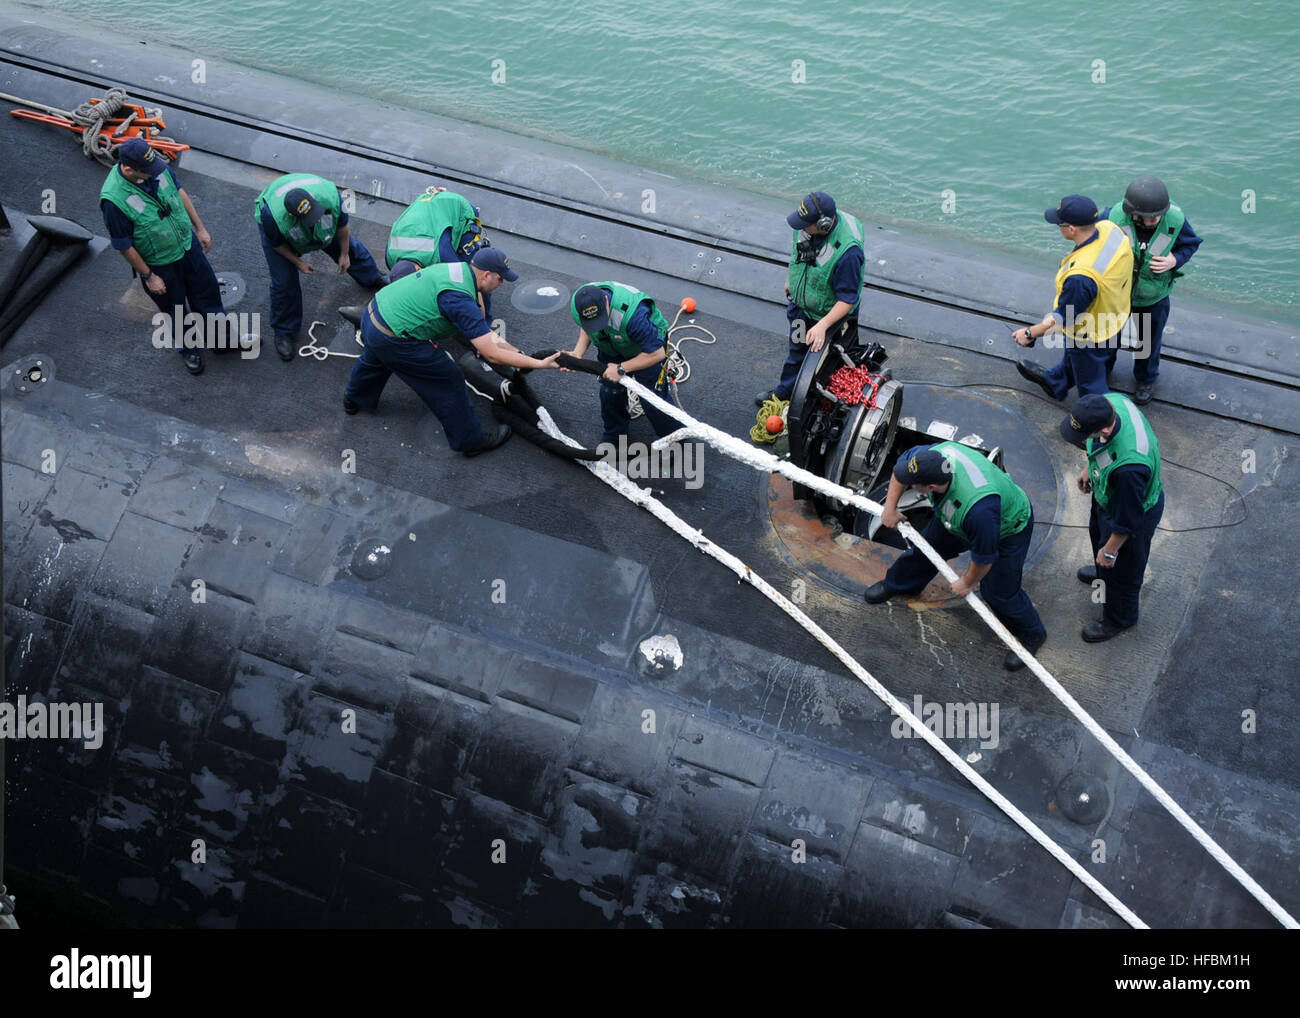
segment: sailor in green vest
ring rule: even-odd
[[[1079,581],[1092,585],[1103,583],[1103,617],[1086,625],[1081,636],[1087,642],[1102,642],[1135,625],[1139,616],[1139,596],[1149,556],[1151,542],[1165,508],[1159,442],[1144,415],[1128,397],[1113,392],[1104,396],[1093,394],[1081,398],[1059,427],[1062,437],[1085,450],[1088,463],[1077,479],[1078,490],[1092,495],[1089,529],[1095,562],[1078,570]]]
[[[419,268],[458,260],[469,263],[477,250],[490,245],[482,225],[479,209],[463,196],[439,186],[430,186],[393,223],[386,253],[386,259],[391,279],[395,280]]]
[[[761,391],[755,398],[756,407],[771,399],[789,400],[806,355],[819,354],[828,342],[851,348],[858,345],[858,311],[865,272],[864,232],[860,221],[848,213],[838,210],[832,196],[822,191],[810,193],[786,221],[794,232],[785,290],[790,343],[780,379],[775,389]]]
[[[1022,588],[1022,570],[1033,532],[1032,506],[1026,493],[981,453],[957,442],[942,442],[934,445],[914,447],[901,455],[893,471],[881,517],[882,525],[895,528],[903,518],[897,504],[908,487],[928,495],[936,513],[920,535],[946,560],[970,550],[970,564],[965,574],[949,585],[954,594],[965,597],[978,582],[982,599],[1030,653],[1036,653],[1046,639],[1046,630],[1030,598]],[[884,579],[866,590],[863,598],[870,604],[879,604],[897,595],[920,592],[938,572],[935,566],[915,548],[911,548],[892,564]],[[1018,655],[1008,649],[1003,666],[1012,672],[1025,666]]]
[[[1131,318],[1137,331],[1137,348],[1134,353],[1135,403],[1145,406],[1153,397],[1159,370],[1159,356],[1163,333],[1170,311],[1169,295],[1175,280],[1202,242],[1179,207],[1171,202],[1166,185],[1157,177],[1139,177],[1128,186],[1122,206],[1103,210],[1102,215],[1119,225],[1129,237],[1134,256]]]
[[[189,312],[202,315],[226,315],[218,282],[205,253],[213,243],[191,200],[165,158],[140,137],[125,140],[118,148],[119,162],[109,172],[100,192],[100,205],[113,247],[118,250],[141,280],[147,295],[170,321],[173,341],[182,337],[184,315]],[[201,349],[184,347],[175,342],[188,372],[197,375],[205,369]]]
[[[277,354],[285,361],[293,361],[295,344],[302,325],[302,294],[298,274],[313,274],[314,268],[301,256],[322,249],[337,263],[339,274],[346,272],[365,289],[377,290],[388,282],[364,244],[351,235],[348,213],[341,208],[340,192],[334,183],[309,173],[291,173],[273,180],[255,199],[255,218],[271,278],[271,322]]]
[[[484,433],[470,403],[464,373],[446,348],[447,342],[464,343],[488,361],[524,369],[557,369],[558,352],[540,360],[523,354],[491,330],[483,316],[477,296],[518,278],[503,253],[493,247],[478,250],[469,265],[457,260],[420,269],[385,287],[370,301],[360,322],[364,349],[354,367],[344,392],[343,409],[350,415],[361,409],[374,411],[387,381],[394,373],[416,392],[442,423],[450,447],[468,457],[499,447],[512,433],[508,425],[501,424]]]
[[[571,300],[571,314],[579,332],[574,348],[567,353],[581,360],[591,345],[596,347],[598,362],[605,366],[600,387],[600,404],[603,426],[602,443],[617,444],[620,435],[627,435],[630,426],[629,391],[618,382],[625,373],[676,406],[667,378],[668,324],[650,296],[629,285],[616,282],[597,282],[584,285],[575,292]],[[644,411],[657,435],[663,438],[680,428],[681,424],[646,403]]]
[[[1032,347],[1037,339],[1049,333],[1063,333],[1064,356],[1058,365],[1046,369],[1034,361],[1022,358],[1015,363],[1021,376],[1038,384],[1050,398],[1063,401],[1074,387],[1080,395],[1109,392],[1108,378],[1117,358],[1121,332],[1129,317],[1133,254],[1121,229],[1099,216],[1096,204],[1085,195],[1066,195],[1054,209],[1045,210],[1044,220],[1057,226],[1063,239],[1075,246],[1062,258],[1056,277],[1056,307],[1035,325],[1016,330],[1012,336],[1020,346]]]

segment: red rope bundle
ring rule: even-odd
[[[873,373],[866,367],[853,367],[845,366],[836,371],[829,380],[828,391],[837,399],[849,405],[856,405],[865,401],[870,406],[875,407],[875,398],[880,386],[885,380],[882,375]]]

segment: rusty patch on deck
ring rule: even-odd
[[[824,585],[847,597],[860,598],[866,588],[882,580],[889,567],[902,551],[842,531],[838,524],[829,525],[817,516],[810,502],[796,501],[793,497],[791,481],[773,473],[767,488],[768,513],[777,546],[786,557],[813,576]],[[917,596],[894,600],[917,610],[944,607],[965,601],[951,594],[946,581],[938,576]],[[951,563],[959,574],[963,572],[962,558]]]

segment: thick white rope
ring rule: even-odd
[[[916,733],[927,742],[965,778],[1001,809],[1019,826],[1088,887],[1132,927],[1146,930],[1146,924],[1103,886],[1029,818],[992,786],[882,685],[842,647],[799,608],[737,558],[705,537],[700,530],[691,527],[653,496],[650,490],[639,487],[604,461],[580,461],[582,465],[633,503],[645,509],[698,549],[719,561],[739,577],[753,586],[797,622],[842,663]],[[559,430],[545,408],[538,410],[539,425],[544,432],[576,448],[579,444]]]
[[[1200,827],[1141,766],[1137,764],[1000,622],[973,591],[966,595],[966,601],[1009,648],[1013,650],[1069,711],[1243,887],[1281,923],[1288,928],[1300,930],[1300,924]],[[851,490],[837,485],[697,420],[629,377],[622,377],[621,383],[664,413],[683,423],[685,428],[654,443],[656,448],[684,436],[700,439],[719,451],[762,472],[776,472],[821,493],[856,506],[878,516],[883,507]],[[898,526],[899,532],[921,551],[950,583],[958,576],[916,530],[905,521]]]

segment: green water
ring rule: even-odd
[[[1063,250],[1059,236],[1040,216],[1066,192],[1088,193],[1102,206],[1117,202],[1134,175],[1158,174],[1205,241],[1178,290],[1228,300],[1263,313],[1296,318],[1300,249],[1300,5],[1284,2],[1238,3],[1101,0],[1076,8],[1019,0],[934,0],[873,6],[823,0],[796,4],[595,0],[573,7],[527,0],[507,4],[456,0],[436,8],[409,0],[366,6],[340,0],[250,0],[189,4],[166,0],[57,0],[46,7],[133,38],[171,42],[204,57],[222,58],[425,110],[573,145],[671,173],[796,200],[810,189],[824,189],[862,217],[1021,252],[1042,262],[1045,291]]]

